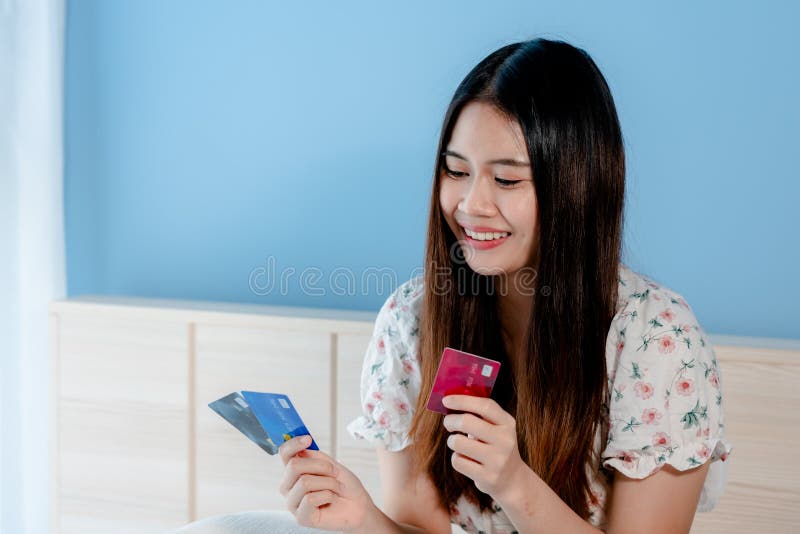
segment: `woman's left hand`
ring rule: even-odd
[[[443,400],[447,409],[472,413],[449,414],[444,417],[444,427],[453,434],[449,436],[447,444],[454,452],[451,457],[451,462],[455,470],[472,479],[477,489],[492,496],[496,502],[521,480],[521,474],[530,468],[521,459],[518,447],[515,418],[507,412],[493,399],[466,395],[448,395]]]

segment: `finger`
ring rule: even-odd
[[[306,474],[335,476],[335,466],[326,460],[314,458],[306,458],[298,456],[293,456],[288,462],[279,489],[281,495],[286,496],[290,490],[295,484],[302,474]]]
[[[280,445],[278,451],[283,464],[286,465],[290,458],[294,456],[298,452],[305,449],[310,445],[310,436],[296,436]],[[304,441],[309,438],[309,441]]]
[[[329,455],[319,450],[315,450],[305,449],[296,454],[298,457],[305,458],[320,460],[329,462],[331,465],[335,475],[336,475],[343,470],[343,466],[333,458]]]
[[[283,479],[279,487],[281,494],[285,496],[301,475],[305,474],[334,476],[338,474],[335,466],[328,461],[323,459],[302,457],[297,455],[290,459],[286,466]]]
[[[454,451],[451,456],[451,464],[455,470],[474,480],[478,479],[482,465],[467,457]]]
[[[447,444],[451,450],[469,458],[483,465],[491,450],[491,446],[458,433],[453,433],[448,437]]]
[[[496,426],[471,413],[455,414],[445,416],[444,423],[445,428],[451,432],[458,432],[471,435],[472,437],[485,443],[494,443],[498,435],[498,431]]]
[[[328,476],[303,474],[297,481],[288,493],[286,497],[286,501],[287,509],[293,513],[297,510],[303,497],[308,493],[323,490],[330,490],[336,492],[340,489],[339,483],[335,478]]]
[[[320,524],[320,520],[322,512],[319,507],[332,502],[336,497],[334,493],[329,490],[323,490],[315,492],[308,493],[302,498],[300,504],[297,509],[296,517],[300,525],[313,528]]]
[[[448,409],[470,412],[477,414],[490,423],[498,425],[503,424],[509,424],[515,419],[506,411],[493,399],[489,397],[479,397],[468,395],[448,395],[442,399]]]
[[[326,460],[334,464],[337,462],[329,455],[320,450],[304,449],[302,452],[304,457],[320,459]]]

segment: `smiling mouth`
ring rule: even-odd
[[[512,234],[508,232],[475,232],[471,230],[461,227],[463,233],[470,239],[474,241],[489,242],[504,239],[510,236]]]

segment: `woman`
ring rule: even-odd
[[[444,119],[435,167],[424,275],[403,283],[382,305],[365,359],[361,387],[363,414],[346,427],[352,436],[378,444],[384,481],[391,516],[377,509],[353,473],[324,453],[306,450],[299,437],[281,446],[281,456],[288,465],[280,489],[300,525],[347,532],[420,532],[449,532],[450,521],[470,532],[688,532],[697,507],[712,508],[721,491],[722,463],[732,448],[725,438],[720,370],[714,352],[688,304],[679,294],[628,268],[620,259],[625,170],[623,143],[614,102],[602,74],[586,52],[561,41],[537,39],[504,46],[481,61],[459,85]],[[444,346],[499,360],[503,366],[491,399],[451,395],[453,414],[446,416],[424,409]]]

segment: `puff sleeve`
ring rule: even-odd
[[[388,451],[400,451],[412,442],[407,434],[415,410],[420,384],[420,376],[417,358],[418,336],[418,319],[417,306],[420,296],[418,284],[413,280],[403,284],[389,296],[378,313],[371,338],[365,352],[360,383],[361,414],[347,425],[346,429],[353,438],[380,445]]]
[[[631,478],[642,479],[656,472],[668,464],[682,472],[711,461],[698,507],[699,512],[713,509],[723,491],[727,476],[727,458],[732,448],[725,436],[724,411],[721,371],[713,348],[688,303],[679,295],[669,290],[649,288],[633,296],[637,304],[635,310],[608,333],[607,350],[615,371],[609,373],[608,439],[601,456],[603,467],[611,467]]]

